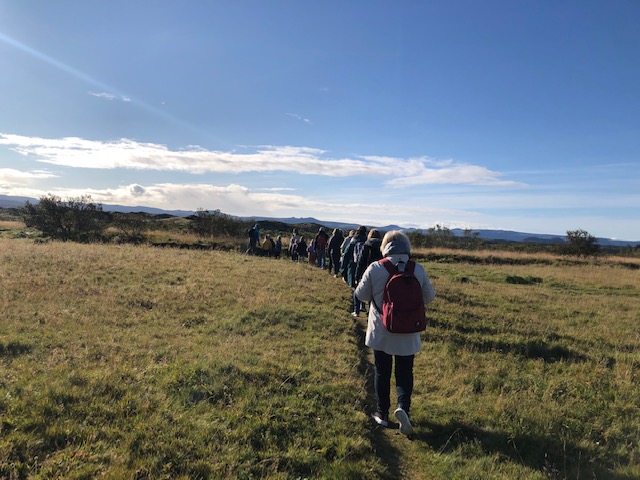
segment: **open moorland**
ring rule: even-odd
[[[640,271],[636,260],[608,258],[576,261],[554,256],[423,251],[418,258],[432,278],[438,297],[427,309],[430,321],[417,362],[412,417],[417,432],[409,439],[394,429],[374,428],[368,416],[373,406],[370,353],[362,347],[365,319],[354,322],[349,313],[352,292],[343,282],[312,266],[230,252],[106,244],[36,243],[29,239],[0,238],[0,478],[328,478],[345,479],[517,478],[640,479]]]

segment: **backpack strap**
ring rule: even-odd
[[[408,260],[407,264],[406,262],[405,272],[409,274],[414,274],[415,266],[415,262],[411,260]]]
[[[389,274],[389,278],[387,279],[387,283],[388,281],[394,274],[398,272],[398,270],[396,266],[392,264],[390,260],[386,257],[378,261],[379,264],[385,267]],[[371,302],[374,306],[377,311],[381,313],[382,309],[378,306],[373,298],[372,298]]]
[[[379,263],[384,266],[391,276],[398,272],[398,268],[397,265],[393,265],[388,258],[384,258],[380,260],[379,259]],[[408,260],[405,265],[405,269],[403,273],[413,274],[415,269],[415,262],[411,260]]]
[[[391,276],[397,272],[397,267],[391,263],[391,262],[388,258],[384,258],[378,261],[388,271],[390,276]]]

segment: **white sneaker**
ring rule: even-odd
[[[394,412],[394,414],[399,423],[399,428],[401,433],[407,436],[411,435],[413,432],[413,427],[411,424],[408,414],[402,408],[397,408]]]
[[[388,421],[388,416],[384,415],[379,412],[375,412],[371,414],[371,418],[379,425],[384,426],[382,427],[387,427],[389,426]]]

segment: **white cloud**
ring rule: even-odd
[[[125,102],[130,102],[131,100],[129,97],[121,95],[117,95],[109,93],[103,92],[89,92],[90,95],[112,101],[113,100],[119,100]]]
[[[388,184],[395,187],[403,187],[427,184],[468,184],[490,186],[525,186],[522,183],[501,179],[502,174],[480,166],[460,163],[451,163],[429,166],[429,162],[424,162],[418,170],[415,175],[395,178],[389,181]]]
[[[311,120],[302,116],[298,114],[292,113],[286,113],[286,115],[308,124],[312,124]]]
[[[501,179],[501,174],[480,166],[458,163],[451,160],[434,160],[427,157],[404,158],[372,156],[356,156],[352,158],[329,158],[324,151],[316,148],[287,146],[260,146],[247,153],[208,150],[198,147],[191,147],[181,150],[171,150],[161,144],[139,142],[128,139],[105,142],[72,137],[49,139],[9,134],[0,134],[0,145],[6,145],[16,152],[44,163],[76,168],[111,169],[121,168],[139,170],[173,171],[195,174],[287,171],[303,175],[316,175],[332,177],[366,176],[379,177],[393,187],[403,187],[427,184],[462,184],[504,186],[522,185],[515,182]]]
[[[0,186],[4,187],[10,185],[27,185],[31,184],[36,180],[58,177],[54,174],[44,170],[35,170],[28,172],[6,168],[0,168]]]
[[[322,219],[349,222],[359,221],[368,224],[407,224],[417,217],[426,219],[436,217],[457,217],[470,213],[459,210],[428,207],[421,205],[400,205],[389,203],[344,203],[339,201],[329,202],[294,194],[253,190],[245,186],[234,184],[219,186],[207,184],[184,184],[160,183],[149,185],[134,184],[104,189],[61,189],[47,190],[19,187],[0,191],[10,195],[28,196],[37,198],[49,194],[67,198],[89,195],[93,201],[101,204],[140,205],[171,210],[194,210],[201,208],[212,210],[219,209],[223,212],[241,216],[271,216],[275,217],[308,216],[318,217],[320,211]]]

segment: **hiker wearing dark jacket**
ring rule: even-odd
[[[340,266],[341,248],[342,243],[344,239],[343,234],[341,229],[334,229],[330,238],[327,246],[329,262],[329,274],[333,271],[334,277],[337,278]]]
[[[297,255],[296,260],[301,261],[307,261],[308,256],[307,245],[306,240],[301,236],[298,240],[296,244],[296,251]]]
[[[413,431],[409,416],[413,386],[413,367],[415,354],[419,352],[421,347],[420,333],[391,333],[383,324],[382,315],[374,305],[382,306],[385,287],[390,275],[385,266],[378,262],[373,262],[367,269],[357,287],[355,293],[360,300],[373,303],[369,310],[367,330],[365,337],[365,345],[373,349],[374,355],[374,385],[377,401],[377,409],[371,416],[379,425],[388,426],[388,412],[391,405],[390,392],[392,365],[395,360],[395,371],[397,407],[394,413],[400,424],[400,432],[409,436]],[[397,230],[388,232],[383,238],[381,246],[383,256],[391,262],[399,271],[404,271],[410,256],[410,242],[406,235]],[[416,262],[414,274],[422,289],[423,300],[425,305],[435,300],[435,292],[423,267]]]
[[[381,251],[382,236],[379,230],[375,229],[371,229],[368,235],[367,241],[365,242],[356,267],[356,281],[359,281],[362,277],[365,271],[370,264],[383,258]]]
[[[341,252],[340,267],[340,272],[342,277],[345,282],[347,282],[347,278],[348,268],[346,268],[348,264],[345,258],[346,252],[354,235],[355,235],[355,230],[350,230],[349,234],[344,238],[340,248]]]
[[[365,226],[359,226],[343,257],[345,262],[349,262],[346,264],[347,274],[347,281],[348,285],[355,289],[357,285],[356,270],[357,266],[364,244],[367,239],[367,232]],[[354,295],[353,298],[353,310],[352,314],[354,318],[358,317],[361,310],[365,309],[365,304]]]
[[[355,278],[358,255],[367,238],[366,226],[359,226],[354,235],[351,239],[343,256],[343,269],[346,269],[347,273],[347,284],[353,288],[356,288],[356,276]]]

